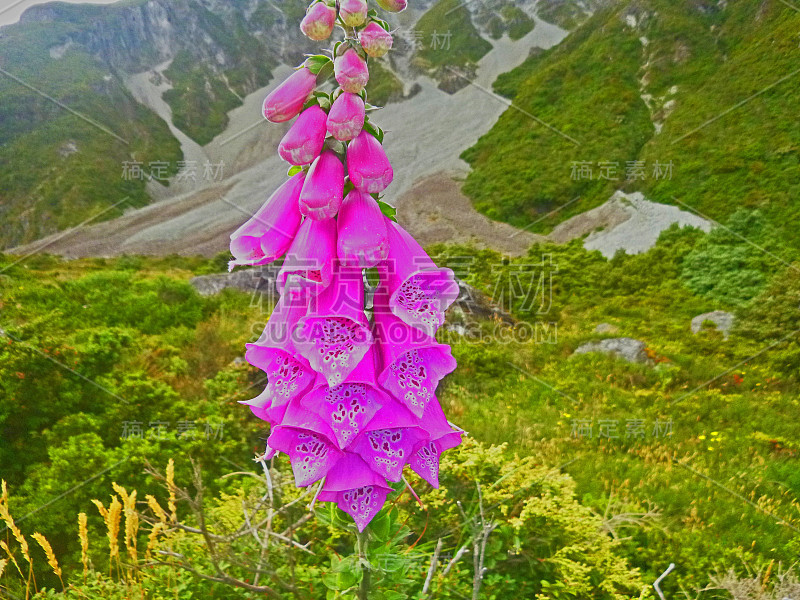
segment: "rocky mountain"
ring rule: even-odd
[[[0,203],[0,247],[17,247],[54,233],[89,220],[104,221],[156,201],[172,203],[140,215],[134,210],[114,231],[126,241],[113,251],[171,248],[168,240],[194,235],[191,247],[206,253],[221,250],[224,233],[237,219],[221,217],[231,209],[208,203],[228,191],[241,211],[257,205],[283,169],[269,160],[282,128],[257,129],[259,95],[318,45],[303,39],[297,28],[306,0],[246,0],[126,0],[110,5],[43,4],[27,10],[19,24],[0,29]],[[504,238],[497,248],[518,253],[534,238],[507,232],[473,212],[452,176],[468,176],[465,192],[487,216],[523,226],[583,193],[584,200],[541,222],[545,227],[604,202],[620,187],[633,192],[638,186],[570,179],[572,161],[633,161],[671,114],[677,101],[654,75],[664,69],[662,51],[660,38],[696,30],[691,25],[703,15],[710,24],[719,8],[678,18],[679,7],[648,8],[648,2],[539,0],[421,0],[393,19],[397,47],[389,60],[372,64],[373,88],[377,104],[410,99],[407,107],[389,114],[386,123],[415,123],[407,138],[387,141],[403,174],[394,187],[395,200],[423,240]],[[473,144],[502,113],[502,103],[485,92],[500,74],[494,88],[532,115],[545,114],[563,132],[586,130],[582,151],[531,120],[518,128],[516,109],[509,112],[464,156],[474,169],[468,174],[457,155]],[[423,197],[431,192],[441,195],[435,215]],[[149,232],[168,213],[181,221]],[[458,110],[465,110],[468,131],[459,131]],[[578,28],[560,45],[566,33],[551,23]],[[423,127],[426,114],[442,118]],[[439,150],[419,144],[429,138]]]
[[[0,63],[4,71],[0,84],[0,185],[0,242],[6,244],[29,240],[97,215],[106,218],[121,214],[125,208],[144,205],[150,200],[145,181],[153,174],[148,165],[156,163],[155,179],[165,184],[182,159],[181,148],[165,122],[132,96],[125,83],[126,76],[161,65],[170,88],[163,98],[172,107],[173,121],[189,136],[202,144],[225,126],[227,111],[241,103],[240,96],[266,84],[273,68],[282,61],[299,60],[304,47],[299,38],[289,41],[301,2],[285,2],[282,9],[271,8],[272,2],[202,2],[191,0],[139,0],[106,5],[43,4],[27,9],[19,23],[0,29]],[[142,163],[144,172],[132,177],[123,177],[124,164]]]
[[[124,211],[189,191],[178,172],[196,164],[194,178],[217,183],[228,175],[203,177],[204,163],[222,164],[230,156],[209,150],[209,144],[229,129],[231,111],[242,106],[248,95],[268,85],[276,69],[297,65],[305,53],[319,48],[301,35],[297,26],[308,3],[304,0],[288,0],[277,3],[267,0],[125,0],[109,5],[79,5],[54,2],[28,8],[19,23],[0,30],[0,155],[0,247],[14,247],[89,220],[106,220],[120,216]],[[396,50],[389,61],[373,64],[373,101],[381,104],[408,96],[418,90],[407,83],[423,72],[444,79],[424,58],[431,45],[429,26],[444,30],[452,16],[437,21],[435,10],[450,1],[418,0],[404,13],[389,17],[396,29]],[[532,27],[533,20],[508,0],[495,1],[499,17],[489,21],[478,3],[467,2],[456,21],[474,32],[466,39],[458,26],[448,29],[447,49],[438,55],[455,61],[464,43],[513,33],[517,39]],[[235,168],[239,170],[249,164],[238,155]],[[418,29],[417,22],[433,7],[432,14]]]
[[[125,0],[109,5],[79,5],[55,2],[30,7],[17,24],[0,29],[0,142],[0,247],[14,246],[90,219],[105,220],[172,194],[165,188],[174,182],[182,163],[193,162],[202,152],[196,151],[227,129],[230,111],[242,105],[244,96],[267,85],[278,65],[296,65],[319,46],[302,37],[297,26],[308,3],[304,0]],[[392,71],[407,66],[403,56],[413,53],[412,25],[433,1],[421,0],[392,22],[399,28],[397,60],[374,68],[376,102],[402,98],[406,91]]]

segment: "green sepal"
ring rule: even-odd
[[[322,83],[332,76],[334,72],[334,64],[332,60],[328,59],[326,63],[322,65],[317,74],[317,83],[320,84]]]
[[[289,168],[288,173],[287,172],[288,177],[292,177],[297,174],[303,170],[303,167],[298,165],[293,165]]]

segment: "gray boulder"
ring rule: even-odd
[[[211,296],[218,293],[227,288],[231,288],[247,292],[256,292],[277,298],[276,279],[279,267],[272,265],[238,270],[231,273],[220,273],[200,276],[192,278],[189,283],[203,296]]]
[[[733,314],[725,311],[718,310],[696,316],[691,320],[691,330],[693,334],[699,333],[703,328],[703,323],[707,321],[714,323],[716,329],[722,332],[724,339],[728,339],[729,335],[734,323],[735,318]]]
[[[632,338],[622,337],[620,338],[612,338],[585,343],[577,348],[574,353],[579,354],[594,352],[598,352],[608,354],[612,354],[628,362],[635,363],[642,363],[646,364],[652,362],[645,351],[646,345],[644,342]]]

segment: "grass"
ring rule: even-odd
[[[693,257],[716,247],[750,247],[746,242],[673,227],[646,253],[607,260],[579,243],[534,246],[527,256],[509,260],[491,251],[458,246],[436,246],[430,253],[530,327],[549,332],[532,341],[513,336],[492,320],[476,323],[482,339],[441,331],[441,340],[451,344],[460,368],[443,383],[438,395],[449,418],[483,443],[506,443],[509,457],[516,451],[552,468],[558,465],[575,481],[577,499],[596,514],[642,513],[655,508],[658,519],[619,527],[621,554],[651,582],[661,573],[666,559],[682,566],[663,586],[666,594],[677,595],[680,587],[702,587],[714,569],[790,561],[800,548],[798,508],[797,395],[800,346],[785,333],[800,328],[800,276],[777,261],[750,265],[766,279],[745,304],[695,285],[705,277],[720,278],[702,270]],[[15,501],[23,510],[43,497],[52,497],[87,475],[80,469],[113,464],[121,452],[134,452],[134,461],[114,478],[145,491],[138,465],[146,457],[159,462],[189,451],[201,454],[212,470],[224,467],[218,456],[233,456],[264,434],[234,401],[252,396],[256,373],[231,362],[260,330],[267,317],[247,294],[229,291],[217,297],[200,298],[186,282],[194,274],[217,271],[219,262],[185,257],[67,260],[37,255],[10,269],[0,282],[4,329],[20,341],[0,346],[3,403],[4,475],[19,491]],[[229,434],[222,449],[151,440],[138,448],[119,438],[123,421],[222,419]],[[633,364],[601,354],[572,355],[579,345],[607,337],[631,337],[645,342],[651,364]],[[80,551],[65,527],[82,508],[80,496],[54,507],[40,526],[58,553]],[[690,319],[710,310],[734,311],[737,324],[728,341],[713,329],[692,335]],[[551,291],[528,303],[519,290],[536,289],[543,256],[555,264]],[[52,356],[130,402],[122,403],[44,358]],[[757,230],[758,216],[744,215],[728,226]],[[592,436],[578,437],[575,428],[581,420],[592,424]],[[97,481],[85,493],[98,498],[108,482]],[[626,429],[641,420],[642,437],[626,436]],[[594,333],[599,322],[617,327],[615,334]],[[599,435],[602,423],[617,425],[612,437]],[[732,276],[739,266],[722,263]]]
[[[672,230],[648,253],[605,260],[574,243],[567,247],[535,246],[527,257],[510,262],[507,268],[520,284],[543,255],[550,255],[559,269],[554,276],[553,303],[544,314],[526,313],[527,323],[557,322],[557,335],[547,343],[499,343],[494,335],[482,342],[452,334],[449,338],[460,366],[439,395],[450,418],[478,439],[493,443],[508,442],[515,450],[543,457],[546,464],[560,464],[575,480],[581,501],[603,515],[609,502],[636,507],[635,513],[654,506],[662,513],[658,526],[636,530],[624,544],[628,558],[652,580],[660,574],[667,560],[683,566],[663,587],[677,595],[679,583],[690,589],[703,586],[708,573],[724,564],[765,564],[772,560],[790,564],[800,542],[797,534],[800,481],[795,475],[799,456],[792,443],[800,433],[796,419],[796,344],[776,344],[793,325],[780,313],[800,317],[797,307],[787,308],[796,296],[797,277],[781,266],[772,272],[771,286],[746,310],[696,295],[685,286],[681,274],[687,258],[706,236]],[[601,354],[571,355],[580,344],[605,337],[631,337],[646,342],[652,365],[632,364]],[[735,310],[739,326],[727,342],[715,330],[692,336],[688,326],[692,316],[715,309]],[[463,268],[463,256],[474,257],[471,280],[488,293],[498,293],[499,274],[488,278],[483,267],[500,259],[461,248],[441,249],[441,260],[451,255]],[[644,437],[626,437],[627,425],[642,419]],[[616,438],[597,437],[603,422],[617,426]],[[594,334],[598,323],[610,323],[619,329],[615,334]],[[592,424],[592,437],[574,435],[581,420]],[[760,307],[773,297],[769,309]]]

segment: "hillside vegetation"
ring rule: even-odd
[[[640,597],[610,582],[652,582],[672,561],[681,567],[661,585],[670,596],[707,585],[712,573],[790,563],[800,548],[797,394],[800,363],[800,283],[797,266],[749,253],[751,246],[735,236],[672,228],[650,252],[608,260],[574,242],[566,246],[538,245],[525,257],[510,260],[490,251],[458,246],[431,247],[432,254],[518,320],[515,326],[455,312],[449,317],[454,328],[439,335],[452,346],[460,368],[444,382],[439,395],[447,415],[481,444],[507,444],[491,451],[455,452],[449,466],[457,492],[434,493],[414,479],[430,512],[420,512],[408,497],[410,543],[421,534],[430,553],[438,532],[459,525],[452,499],[475,502],[475,478],[484,483],[485,493],[512,494],[508,507],[491,513],[504,524],[492,543],[486,591],[499,599],[517,599],[522,588],[555,600],[568,588],[579,599]],[[5,341],[0,348],[3,447],[2,476],[12,486],[11,507],[19,517],[102,469],[113,468],[20,526],[45,533],[71,570],[80,569],[75,514],[89,513],[94,565],[104,572],[103,522],[88,501],[108,498],[110,481],[158,496],[156,483],[141,473],[145,461],[160,466],[173,457],[180,480],[190,481],[190,457],[202,462],[212,504],[225,514],[236,513],[240,494],[260,493],[233,480],[214,479],[248,460],[251,449],[259,450],[266,432],[238,401],[255,396],[264,382],[258,371],[234,359],[258,335],[271,310],[269,302],[231,289],[217,297],[201,298],[186,281],[190,276],[223,268],[223,262],[173,257],[71,261],[38,255],[17,266],[9,256],[0,285]],[[635,364],[601,353],[573,354],[580,344],[609,337],[630,337],[645,342],[647,361]],[[727,340],[710,326],[692,335],[691,318],[714,309],[734,310],[737,324]],[[470,562],[465,562],[437,597],[457,598],[471,588]],[[706,255],[747,256],[751,300],[742,301],[739,262],[703,261]],[[497,487],[492,482],[517,464],[516,453],[544,467]],[[757,231],[760,214],[742,212],[725,224],[733,231]],[[298,577],[314,581],[325,562],[302,556]],[[186,586],[206,594],[227,588],[182,574]],[[562,500],[537,500],[542,479],[565,495]],[[314,524],[297,539],[323,545],[327,534]],[[206,551],[187,541],[189,555],[203,565]],[[531,504],[520,514],[515,495],[521,488]],[[224,437],[208,442],[205,427],[224,429]],[[143,438],[129,435],[135,421],[144,428]],[[420,586],[426,567],[420,566],[411,578]],[[167,423],[162,436],[153,435],[153,423]],[[179,422],[192,423],[192,436],[178,430]],[[459,540],[447,538],[446,547],[454,555]],[[603,533],[587,547],[590,531]],[[151,577],[175,577],[161,570]]]
[[[496,81],[495,91],[513,100],[515,106],[565,134],[561,135],[515,109],[509,109],[492,129],[463,155],[473,168],[464,187],[478,209],[491,217],[523,226],[580,198],[537,224],[534,230],[545,231],[562,220],[606,201],[613,190],[642,191],[653,201],[687,205],[716,220],[724,219],[741,207],[761,210],[775,237],[798,243],[796,228],[789,225],[797,220],[798,178],[790,176],[800,165],[797,143],[800,127],[794,113],[799,97],[796,76],[800,14],[784,4],[757,0],[727,3],[718,2],[639,0],[618,2],[598,11],[557,47],[534,56]],[[578,163],[588,163],[593,170],[591,177],[573,172]],[[602,169],[602,162],[616,165],[615,173]],[[659,177],[655,175],[657,163],[663,166]],[[671,163],[671,175],[663,170]]]

